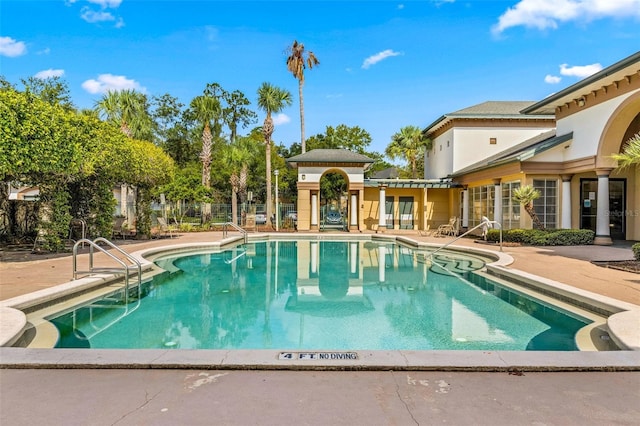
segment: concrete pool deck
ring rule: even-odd
[[[638,351],[545,354],[544,364],[566,371],[549,373],[522,371],[512,366],[526,366],[535,353],[472,353],[432,352],[428,358],[429,369],[424,366],[424,353],[419,363],[411,360],[416,354],[390,353],[384,371],[316,371],[307,363],[304,371],[239,370],[252,354],[205,351],[102,351],[92,354],[93,362],[86,364],[86,352],[76,359],[78,351],[63,352],[4,348],[0,356],[0,423],[16,425],[39,423],[56,424],[345,424],[495,424],[636,424],[640,414],[637,405],[640,395],[640,359]],[[628,247],[587,246],[583,247],[505,247],[504,251],[515,259],[511,267],[629,303],[640,305],[640,275],[594,266],[589,260],[622,260],[632,258]],[[46,256],[5,261],[4,252],[0,264],[0,301],[66,283],[71,277],[71,256]],[[167,245],[221,241],[222,233],[181,234],[178,238],[126,243],[123,247],[130,252]],[[425,237],[411,231],[397,234],[420,241],[441,244],[451,239]],[[455,244],[493,250],[498,248],[476,243],[472,240],[461,240]],[[599,372],[570,372],[571,366],[590,365]],[[469,371],[484,363],[494,373]],[[112,364],[129,364],[129,369],[107,369]],[[466,371],[461,366],[465,357],[470,368]],[[566,361],[576,354],[582,361]],[[450,371],[452,365],[457,365],[458,371]]]

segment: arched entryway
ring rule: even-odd
[[[375,161],[370,158],[344,149],[316,149],[294,157],[287,159],[287,164],[298,169],[298,199],[297,203],[298,217],[297,227],[299,231],[319,231],[325,227],[327,210],[323,211],[321,183],[324,177],[334,174],[340,175],[346,183],[346,188],[343,192],[345,200],[339,199],[336,207],[342,208],[340,202],[346,204],[341,213],[341,221],[343,229],[351,231],[359,231],[363,229],[362,211],[364,196],[364,172]]]
[[[623,170],[617,169],[617,164],[611,155],[623,151],[627,141],[636,134],[640,133],[640,92],[636,92],[623,101],[612,113],[601,134],[595,161],[597,179],[581,179],[581,198],[590,192],[597,191],[598,195],[596,202],[597,214],[597,222],[589,226],[585,226],[584,212],[589,210],[581,207],[581,228],[592,228],[595,224],[596,241],[611,239],[625,240],[638,234],[637,225],[638,220],[635,213],[629,206],[637,205],[638,192],[634,190],[639,183],[637,170]]]

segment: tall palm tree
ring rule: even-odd
[[[431,144],[431,140],[425,137],[420,128],[413,126],[406,126],[392,136],[392,140],[385,150],[385,154],[392,159],[401,158],[407,161],[410,165],[412,178],[417,178],[417,159],[424,154],[425,150],[430,148]]]
[[[266,210],[267,216],[270,220],[272,212],[271,177],[271,138],[274,131],[274,125],[272,117],[272,113],[277,113],[281,111],[286,107],[292,105],[292,96],[289,91],[277,87],[265,82],[260,87],[257,92],[258,94],[258,107],[267,114],[262,127],[262,131],[265,143],[266,153],[266,181],[267,191]]]
[[[536,229],[544,230],[544,227],[534,210],[533,205],[533,201],[541,196],[541,193],[531,185],[524,185],[514,190],[512,197],[514,201],[523,205],[525,210],[531,218]]]
[[[299,85],[300,112],[301,134],[301,141],[302,153],[306,152],[305,140],[303,91],[304,77],[304,70],[307,66],[310,70],[314,66],[319,65],[319,61],[312,51],[305,51],[304,45],[294,40],[293,44],[287,50],[287,68],[298,81]]]
[[[612,158],[618,161],[618,168],[623,169],[629,168],[634,165],[636,167],[640,167],[640,132],[626,142],[621,153],[612,155]]]
[[[212,142],[213,138],[211,130],[211,123],[214,118],[220,114],[221,110],[219,101],[211,96],[202,95],[196,97],[191,101],[190,108],[196,119],[203,127],[202,136],[202,150],[199,156],[203,166],[202,171],[202,185],[206,188],[210,188],[210,173]]]

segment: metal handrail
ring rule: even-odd
[[[242,233],[243,234],[245,245],[248,241],[248,234],[246,230],[239,226],[231,222],[225,222],[223,225],[223,238],[226,238],[228,230],[228,226]]]
[[[129,278],[130,266],[136,266],[138,278],[138,298],[140,297],[141,291],[142,265],[138,260],[108,240],[102,237],[99,237],[92,241],[88,239],[80,239],[74,244],[73,251],[73,279],[75,280],[81,271],[78,271],[77,264],[78,247],[81,245],[88,244],[90,248],[89,259],[89,274],[102,271],[94,267],[93,257],[94,253],[95,248],[122,266],[122,271],[124,275],[125,285],[125,290],[124,295],[125,303],[128,303],[129,291]],[[98,241],[106,244],[120,253],[128,260],[133,263],[132,265],[128,265],[121,259],[99,246]]]
[[[483,226],[487,226],[490,224],[497,225],[500,230],[500,237],[499,241],[500,247],[500,252],[504,251],[503,250],[502,241],[502,227],[500,223],[496,221],[482,221],[481,223],[470,229],[461,235],[456,237],[456,238],[440,247],[428,255],[433,263],[433,256],[438,252],[442,250],[450,245],[456,241],[464,237],[469,234],[473,231]]]

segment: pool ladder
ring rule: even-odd
[[[231,228],[243,234],[244,241],[245,245],[248,241],[248,234],[246,230],[239,226],[231,222],[227,222],[223,224],[223,238],[226,238],[229,230],[228,228]]]
[[[130,275],[137,274],[137,283],[138,299],[140,299],[141,292],[142,266],[140,262],[130,254],[120,248],[110,241],[102,237],[99,237],[94,240],[85,239],[81,239],[76,242],[73,247],[73,279],[76,280],[81,275],[89,275],[102,273],[119,275],[123,275],[125,284],[124,291],[124,302],[126,305],[129,301]],[[79,246],[86,244],[89,246],[89,270],[78,270],[78,263],[77,258]],[[119,267],[98,267],[94,266],[94,253],[96,250],[104,254],[116,263],[120,265]],[[121,256],[121,258],[108,251],[98,244],[103,243],[118,252]]]

